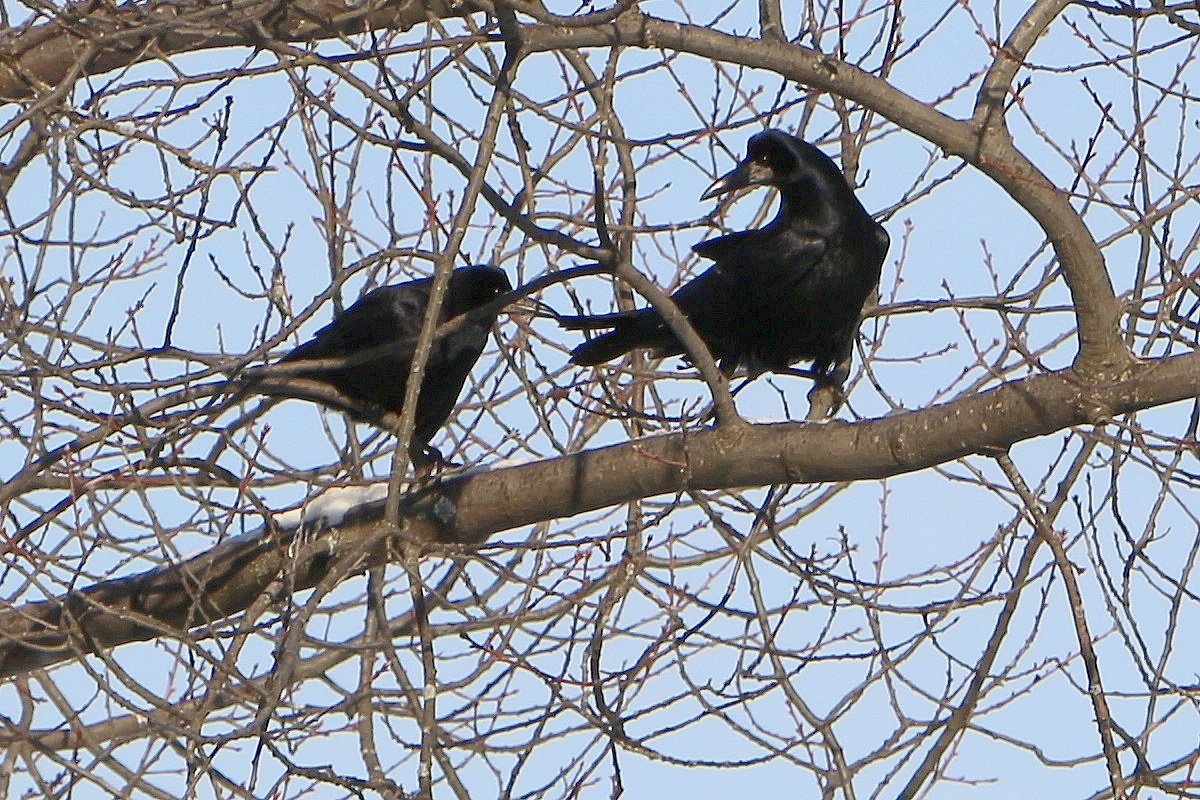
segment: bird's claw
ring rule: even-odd
[[[808,393],[809,410],[806,416],[806,421],[823,423],[829,421],[837,412],[845,401],[846,397],[843,387],[839,384],[827,381],[817,381]]]

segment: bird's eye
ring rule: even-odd
[[[768,154],[764,152],[757,155],[754,160],[757,163],[768,166],[770,165],[770,158]]]

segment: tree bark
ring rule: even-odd
[[[31,22],[8,32],[0,41],[0,100],[11,102],[66,90],[81,77],[100,74],[141,62],[163,59],[175,54],[227,47],[255,47],[268,38],[292,42],[317,40],[378,29],[406,30],[429,19],[464,15],[478,10],[472,3],[435,0],[356,4],[325,0],[280,3],[273,0],[254,0],[244,3],[177,2],[131,3],[115,6],[99,1],[70,5],[49,22]]]

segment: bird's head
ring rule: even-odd
[[[835,163],[816,147],[781,130],[773,129],[755,135],[748,141],[746,157],[731,171],[716,180],[700,198],[708,199],[755,186],[773,186],[781,189],[789,185],[824,184],[832,179],[845,182]]]
[[[512,290],[512,286],[505,272],[497,266],[481,265],[458,268],[452,273],[449,289],[449,300],[453,308],[460,312],[478,307]]]

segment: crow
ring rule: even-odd
[[[333,359],[344,362],[288,373],[332,386],[360,407],[350,411],[360,421],[377,422],[361,411],[401,413],[417,340],[427,309],[433,278],[424,278],[372,290],[340,314],[310,340],[280,359],[281,364]],[[470,372],[485,346],[492,319],[473,320],[435,340],[426,363],[418,400],[409,452],[414,467],[442,463],[441,454],[428,443],[449,418]],[[479,307],[513,289],[505,273],[495,266],[470,266],[453,270],[438,318],[439,325]]]
[[[727,376],[743,368],[751,379],[767,371],[797,373],[790,366],[799,361],[812,361],[810,378],[839,388],[849,374],[850,358],[864,303],[876,288],[889,243],[888,233],[864,210],[838,166],[818,148],[781,130],[767,130],[750,138],[745,159],[718,180],[700,197],[704,200],[759,185],[776,187],[781,199],[777,216],[763,228],[731,233],[698,243],[692,250],[716,263],[671,295]],[[570,360],[577,365],[598,365],[637,348],[647,348],[656,358],[682,354],[684,348],[655,309],[645,309],[590,316],[560,316],[559,323],[570,330],[612,329],[574,348]]]

